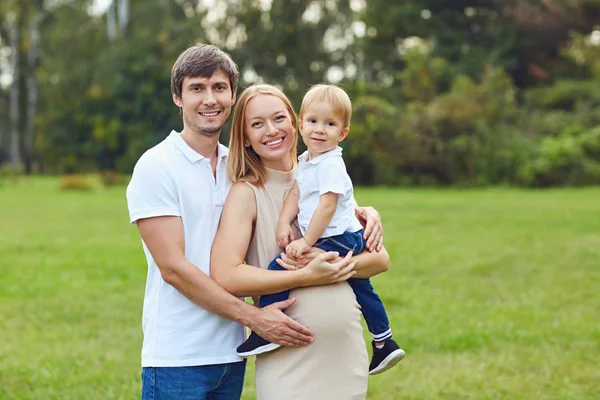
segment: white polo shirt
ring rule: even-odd
[[[231,186],[226,175],[226,162],[228,150],[224,145],[218,144],[218,160],[215,180],[209,160],[196,152],[186,143],[178,132],[173,131],[166,139],[144,153],[135,166],[132,177],[127,189],[127,198],[131,224],[140,219],[161,216],[180,216],[183,223],[185,242],[185,257],[206,274],[210,274],[210,258],[211,248],[218,226],[225,199]],[[159,270],[146,245],[142,242],[148,266],[148,271],[143,310],[142,326],[144,334],[142,352],[142,367],[157,367],[190,366],[226,363],[240,361],[235,350],[244,339],[243,326],[220,316],[210,313],[189,300],[176,289],[163,280]]]
[[[299,158],[299,163],[297,168],[296,177],[300,194],[299,201],[299,210],[298,221],[303,235],[308,228],[311,219],[319,203],[320,195],[330,192],[339,194],[335,213],[321,238],[329,237],[342,234],[346,231],[353,232],[360,230],[362,226],[355,215],[355,206],[353,198],[353,189],[352,182],[347,172],[342,156],[342,148],[338,146],[333,150],[322,154],[308,161],[308,151],[304,152]]]

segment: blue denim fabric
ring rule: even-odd
[[[354,292],[369,330],[374,335],[380,335],[390,329],[389,322],[385,309],[381,300],[378,295],[374,290],[369,279],[355,278],[347,280]],[[340,235],[319,239],[314,246],[326,251],[335,251],[344,257],[351,249],[355,255],[361,253],[366,248],[366,242],[363,237],[364,232],[361,230],[357,232],[346,232]],[[259,302],[260,308],[276,302],[286,300],[289,296],[289,290],[282,292],[261,296]],[[285,270],[278,265],[275,258],[269,265],[268,270]]]
[[[243,388],[246,360],[239,362],[224,364],[184,367],[146,367],[142,369],[142,381],[141,400],[240,400]]]

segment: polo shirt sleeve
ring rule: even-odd
[[[127,201],[129,210],[130,222],[134,224],[141,219],[162,216],[181,216],[176,186],[175,182],[172,175],[161,161],[150,153],[145,153],[139,160],[135,167],[129,184],[126,193]]]
[[[317,176],[319,188],[319,195],[322,195],[326,193],[331,192],[344,195],[347,190],[346,183],[348,178],[344,162],[342,157],[332,157],[323,160],[318,165],[318,174]]]

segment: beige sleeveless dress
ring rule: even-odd
[[[314,342],[303,348],[282,348],[256,357],[256,391],[258,400],[354,400],[365,399],[368,385],[368,357],[361,324],[361,313],[353,292],[347,282],[333,285],[293,289],[290,296],[298,298],[296,303],[286,310],[287,314],[310,329],[314,336]],[[267,268],[272,259],[280,253],[276,240],[276,225],[285,198],[294,181],[295,170],[287,173],[267,169],[267,183],[261,189],[250,185],[255,193],[257,205],[257,219],[253,236],[246,259],[248,264]]]

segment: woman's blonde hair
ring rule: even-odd
[[[259,156],[251,146],[246,146],[247,140],[245,119],[247,103],[253,98],[259,95],[270,95],[275,96],[282,100],[286,107],[293,126],[295,131],[293,137],[293,145],[290,150],[289,155],[295,166],[297,162],[297,118],[290,100],[286,96],[281,90],[274,86],[266,84],[259,84],[248,87],[244,90],[238,98],[233,117],[229,145],[230,151],[228,157],[228,176],[231,181],[246,181],[258,186],[263,186],[266,181],[266,170]]]

